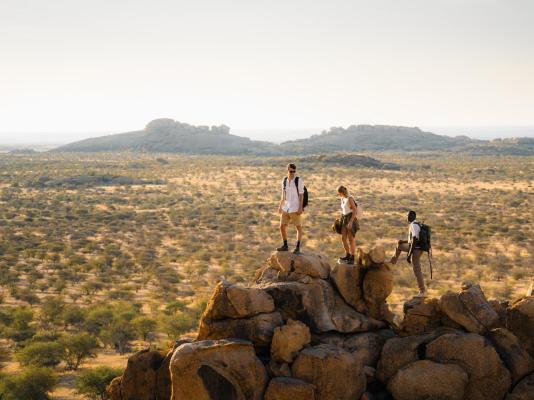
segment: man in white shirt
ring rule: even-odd
[[[426,297],[426,290],[423,273],[422,274],[420,258],[423,252],[419,246],[418,242],[420,231],[420,226],[416,219],[416,215],[415,211],[409,211],[408,216],[409,227],[408,240],[399,240],[397,246],[395,254],[391,259],[391,264],[396,264],[401,252],[408,252],[407,262],[412,264],[415,277],[416,277],[419,289],[419,294],[414,297]]]
[[[302,179],[296,176],[296,165],[291,163],[287,167],[287,177],[283,179],[282,188],[282,193],[279,205],[278,212],[280,215],[280,231],[283,242],[282,246],[277,248],[277,251],[288,251],[287,236],[287,227],[290,221],[295,225],[297,232],[297,243],[293,253],[298,254],[300,250],[302,235],[302,219],[304,195],[304,183]]]

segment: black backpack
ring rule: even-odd
[[[308,191],[306,187],[307,186],[304,186],[303,201],[303,208],[305,208],[308,204]],[[298,188],[299,176],[295,177],[295,184],[297,191],[298,194],[301,195],[298,192]],[[285,190],[288,178],[286,177],[285,177],[283,182],[283,186],[284,190]]]
[[[431,227],[423,223],[417,222],[417,224],[420,228],[419,237],[417,242],[418,246],[421,250],[426,252],[430,252],[431,248]]]

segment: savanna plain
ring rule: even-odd
[[[194,336],[198,321],[212,289],[222,277],[233,283],[250,284],[272,250],[280,245],[277,210],[286,163],[294,161],[309,191],[310,202],[305,211],[303,249],[326,254],[333,264],[343,252],[339,236],[330,230],[339,210],[336,186],[345,184],[365,211],[357,237],[357,246],[367,247],[382,244],[392,256],[396,241],[407,236],[406,211],[415,209],[419,219],[432,227],[434,277],[430,281],[428,259],[422,258],[430,295],[436,296],[458,288],[463,280],[479,282],[488,298],[512,299],[525,293],[534,276],[534,157],[470,157],[452,153],[398,154],[391,153],[365,154],[387,163],[398,164],[399,170],[379,169],[324,163],[319,159],[193,156],[161,154],[109,153],[79,154],[41,153],[28,155],[0,154],[0,382],[0,389],[23,392],[33,389],[47,391],[52,399],[105,399],[104,387],[112,378],[121,374],[131,353],[149,347],[166,350],[181,336]],[[388,301],[393,312],[401,315],[403,303],[418,292],[411,268],[403,259],[394,267],[395,287]],[[290,245],[294,244],[294,230],[290,227]]]

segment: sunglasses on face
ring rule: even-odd
[[[289,173],[294,173],[297,171],[295,170],[288,170]]]

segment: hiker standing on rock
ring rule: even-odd
[[[296,165],[292,163],[287,165],[287,177],[284,178],[282,185],[282,193],[279,205],[278,212],[280,215],[280,231],[283,242],[282,246],[277,248],[277,251],[288,251],[287,234],[287,227],[290,221],[295,225],[297,232],[297,242],[293,253],[297,254],[300,253],[300,249],[302,237],[302,215],[304,208],[304,197],[305,189],[303,180],[296,175]]]
[[[345,257],[340,257],[338,261],[353,265],[356,247],[355,238],[356,233],[359,229],[359,223],[357,217],[358,206],[353,197],[349,195],[348,189],[344,186],[338,186],[337,193],[341,200],[341,208],[342,212],[341,223],[341,235],[342,243],[346,253]]]
[[[420,261],[423,251],[418,243],[421,229],[421,225],[416,219],[416,212],[412,210],[409,211],[407,219],[409,224],[409,229],[408,240],[399,240],[396,249],[395,254],[391,259],[391,264],[396,264],[396,263],[401,252],[407,252],[407,262],[412,264],[413,269],[419,288],[419,294],[414,297],[426,297],[426,291],[424,278],[421,267],[421,261]]]

